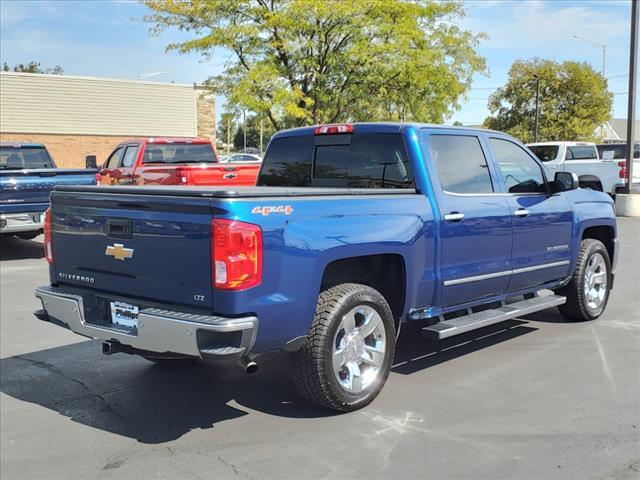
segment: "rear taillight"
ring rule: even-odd
[[[53,264],[54,262],[52,248],[52,217],[51,210],[50,208],[45,211],[44,220],[44,249],[45,257],[49,264]]]
[[[96,185],[100,185],[101,183],[101,177],[102,177],[100,172],[97,172],[95,175]]]
[[[189,175],[189,169],[187,168],[176,168],[175,173],[176,176],[180,185],[188,185],[190,180]]]
[[[218,289],[231,290],[245,290],[260,284],[262,277],[263,242],[261,229],[258,225],[237,221],[222,219],[213,219],[212,224],[212,256],[213,286]]]
[[[331,125],[326,125],[320,126],[316,128],[314,134],[317,135],[336,134],[349,133],[353,133],[353,128],[354,128],[352,124],[335,124]]]
[[[619,178],[623,179],[627,177],[626,165],[626,161],[619,161],[617,164],[620,169],[619,172]]]

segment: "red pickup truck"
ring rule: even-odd
[[[127,184],[146,185],[150,184],[167,185],[216,186],[226,185],[241,186],[254,186],[261,163],[224,164],[219,162],[210,139],[203,138],[146,138],[144,139],[134,139],[120,143],[113,151],[99,171],[99,184],[104,185],[120,185]]]

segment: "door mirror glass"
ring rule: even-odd
[[[555,192],[559,192],[573,190],[578,188],[579,184],[579,179],[575,173],[567,172],[556,172],[554,179],[554,188]]]

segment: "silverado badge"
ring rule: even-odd
[[[134,249],[129,248],[125,248],[123,244],[116,243],[112,246],[108,245],[106,248],[105,255],[109,256],[113,256],[117,260],[124,261],[125,259],[132,258],[134,253]]]

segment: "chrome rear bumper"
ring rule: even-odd
[[[42,229],[43,227],[43,217],[44,213],[40,212],[31,212],[27,213],[22,213],[0,214],[0,233],[13,233],[30,232]]]
[[[87,321],[82,296],[76,295],[55,287],[45,286],[35,289],[35,296],[41,300],[46,316],[68,328],[72,331],[83,336],[117,342],[143,351],[162,353],[172,353],[204,358],[238,356],[248,355],[253,347],[258,330],[258,319],[253,316],[238,318],[229,318],[172,311],[156,308],[140,309],[137,332],[127,332],[119,328],[114,328]],[[231,339],[223,334],[239,332]]]

